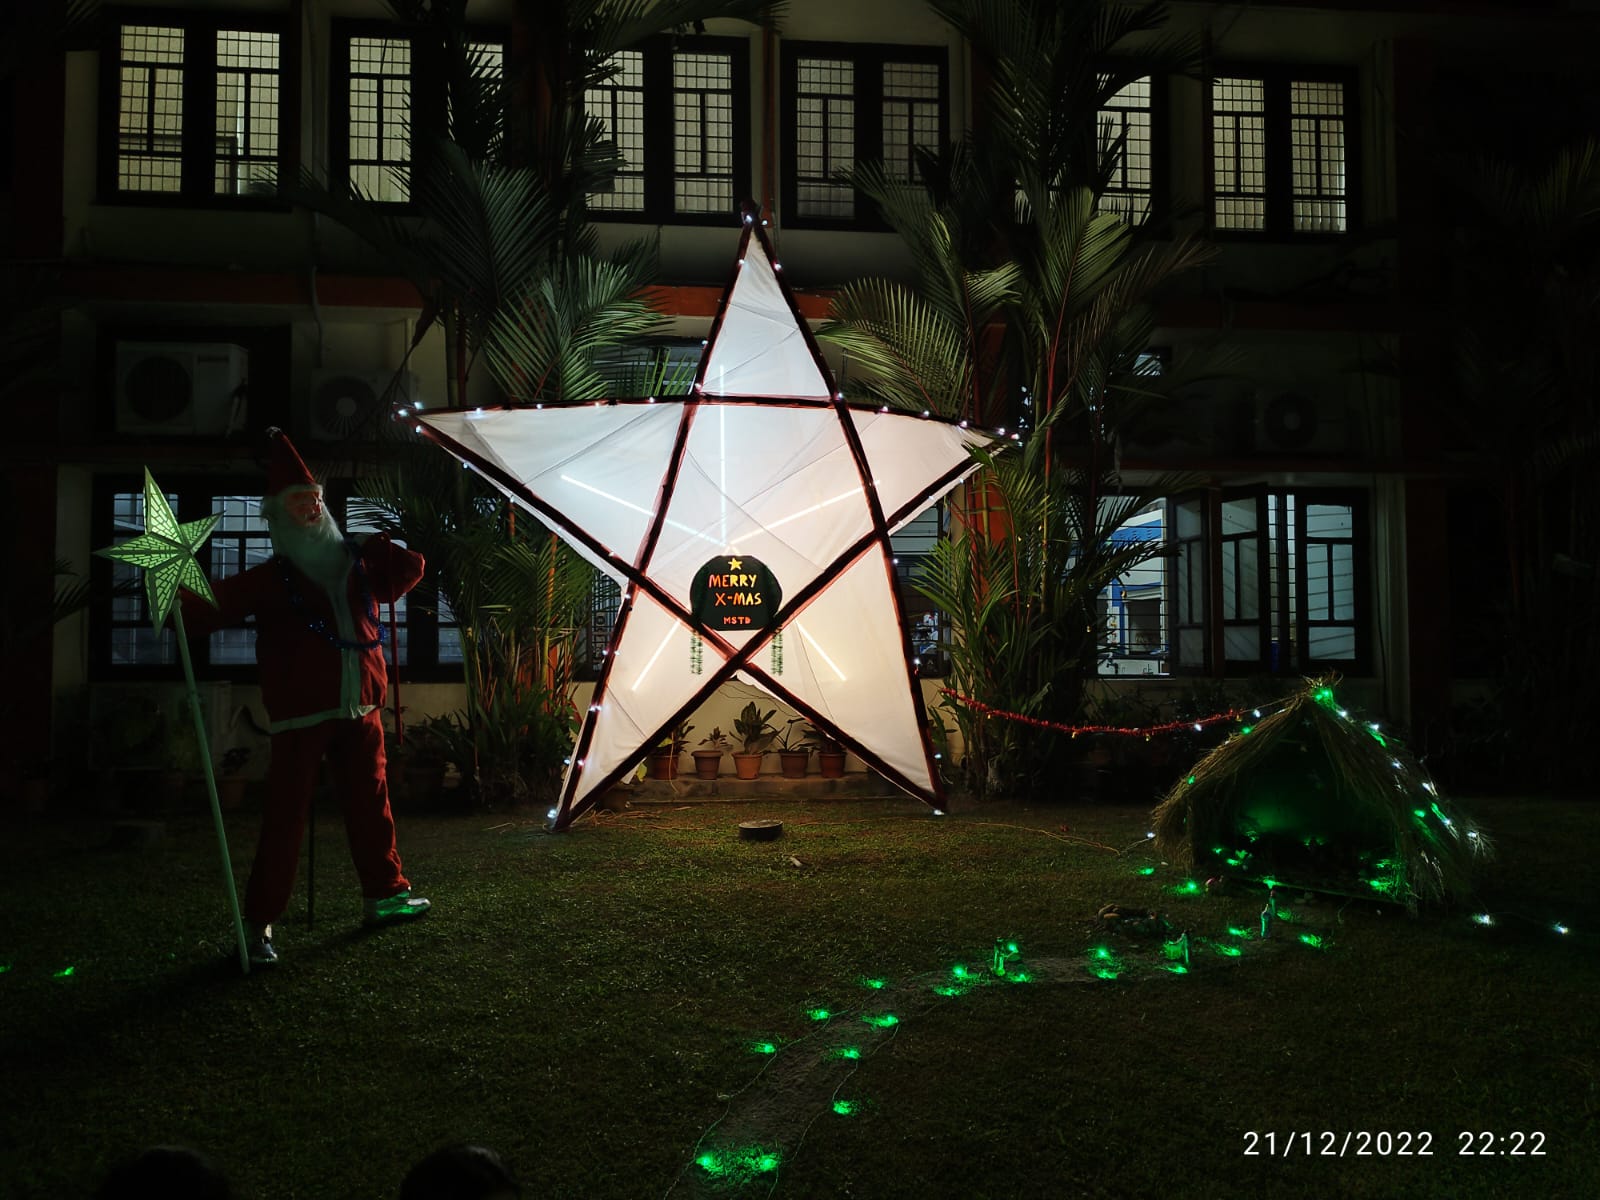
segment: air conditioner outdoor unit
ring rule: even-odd
[[[312,371],[308,398],[307,427],[312,439],[327,441],[375,440],[387,433],[392,412],[411,403],[417,391],[417,377],[409,372],[396,373],[386,369],[368,371],[318,368]]]
[[[118,342],[116,350],[115,409],[117,433],[222,437],[245,426],[248,352],[238,345],[219,343]]]
[[[1347,404],[1306,391],[1283,390],[1265,393],[1258,398],[1257,441],[1258,449],[1264,452],[1289,455],[1298,454],[1314,455],[1351,453],[1355,450],[1358,433]]]

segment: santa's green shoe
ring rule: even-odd
[[[393,896],[383,899],[366,899],[364,903],[365,910],[364,923],[371,926],[407,921],[424,915],[431,906],[426,898],[412,897],[409,891],[401,891]]]

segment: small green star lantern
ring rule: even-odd
[[[210,585],[195,556],[214,530],[220,514],[181,524],[176,520],[165,495],[145,468],[145,532],[122,543],[95,551],[96,555],[143,568],[148,608],[153,627],[159,632],[172,614],[187,687],[187,696],[211,806],[235,932],[241,970],[249,973],[249,956],[226,839],[198,694],[185,634],[181,606],[174,607],[180,586],[215,606],[217,602]]]
[[[120,544],[95,551],[96,555],[143,568],[148,608],[153,627],[159,631],[165,623],[181,586],[214,605],[216,601],[208,580],[194,556],[208,539],[220,518],[219,513],[179,525],[164,494],[146,467],[145,472],[145,532]]]

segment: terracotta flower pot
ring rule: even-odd
[[[678,771],[678,755],[672,752],[652,753],[648,759],[648,778],[654,780],[672,780],[676,778]]]
[[[804,749],[794,751],[780,751],[779,755],[781,771],[784,778],[796,779],[805,777],[808,769],[810,753]]]
[[[696,778],[706,780],[713,780],[718,777],[723,754],[722,750],[696,750],[692,752],[695,764]]]
[[[743,780],[752,780],[758,777],[764,756],[762,752],[751,753],[735,752],[733,756],[735,763],[737,778]]]
[[[820,773],[823,778],[842,778],[845,772],[846,751],[820,751],[818,756]]]

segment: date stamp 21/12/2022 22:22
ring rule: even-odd
[[[1542,1131],[1458,1131],[1451,1137],[1438,1137],[1430,1131],[1335,1131],[1329,1130],[1261,1131],[1251,1130],[1242,1134],[1244,1156],[1277,1157],[1421,1157],[1452,1153],[1463,1156],[1544,1156],[1546,1136]]]

